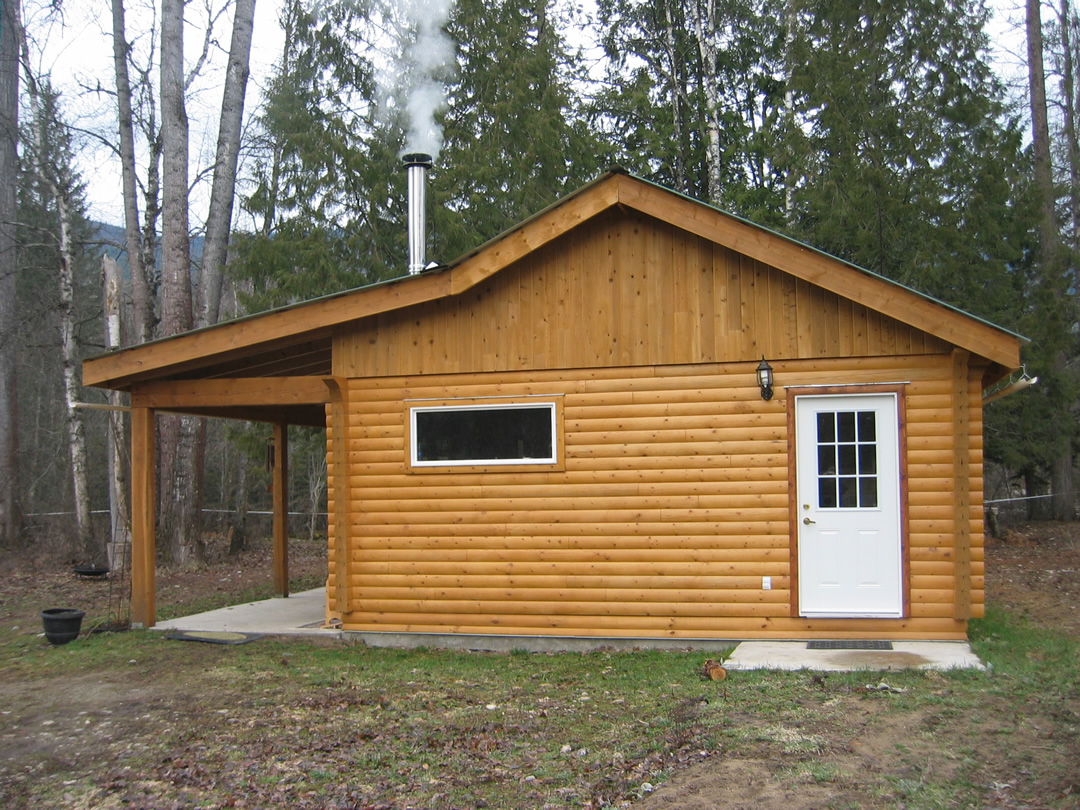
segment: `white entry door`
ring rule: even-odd
[[[796,467],[799,594],[800,615],[810,617],[900,617],[903,612],[899,459],[898,398],[893,393],[857,395],[800,395],[795,398],[796,428]]]

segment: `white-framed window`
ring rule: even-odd
[[[554,401],[496,403],[469,401],[468,404],[444,404],[409,407],[410,466],[414,468],[437,467],[476,467],[518,465],[553,465],[559,462],[558,431],[558,410]]]

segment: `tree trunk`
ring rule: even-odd
[[[188,123],[186,114],[183,57],[184,0],[162,0],[160,88],[162,119],[163,200],[161,330],[165,337],[190,330],[192,326],[192,295],[188,216]],[[166,415],[159,420],[160,459],[159,478],[160,517],[158,530],[164,555],[170,562],[181,563],[201,558],[201,493],[196,420]]]
[[[128,566],[131,540],[130,517],[123,461],[127,456],[123,413],[120,409],[122,396],[120,392],[111,390],[107,393],[110,406],[107,442],[107,459],[109,474],[110,534],[108,549],[108,566],[114,571],[125,571]],[[105,348],[110,351],[121,347],[121,303],[122,277],[116,261],[106,255],[103,260],[105,335]]]
[[[1070,182],[1069,197],[1069,211],[1072,229],[1072,248],[1076,250],[1080,224],[1080,156],[1078,150],[1076,124],[1075,72],[1072,47],[1072,26],[1070,0],[1061,0],[1059,19],[1062,44],[1062,100],[1063,104],[1065,144]]]
[[[327,483],[327,469],[325,453],[309,453],[308,476],[309,505],[310,513],[308,538],[310,543],[314,541],[321,511],[324,505]]]
[[[1046,97],[1040,0],[1026,0],[1026,24],[1030,110],[1031,110],[1035,184],[1039,208],[1039,284],[1043,287],[1042,300],[1051,308],[1065,306],[1059,297],[1068,294],[1067,284],[1063,284],[1063,255],[1057,219]],[[1071,430],[1058,431],[1058,441],[1050,467],[1052,500],[1047,511],[1049,516],[1062,520],[1071,520],[1075,515],[1075,499],[1072,476]],[[1057,380],[1068,374],[1065,347],[1044,346],[1050,358],[1050,371]],[[1053,405],[1056,413],[1061,414],[1067,419],[1072,402],[1055,401]],[[1052,393],[1058,386],[1047,385]],[[1067,306],[1070,316],[1074,308]],[[1067,14],[1067,3],[1062,9]],[[1045,313],[1049,321],[1051,312]]]
[[[1073,473],[1073,455],[1069,446],[1066,451],[1053,460],[1051,472],[1052,488],[1052,512],[1054,520],[1066,522],[1076,520],[1076,504]]]
[[[1069,162],[1069,212],[1072,229],[1072,239],[1070,245],[1072,259],[1069,263],[1072,271],[1072,277],[1069,286],[1074,292],[1074,306],[1071,317],[1080,323],[1080,263],[1077,259],[1080,255],[1080,135],[1077,131],[1077,112],[1080,108],[1080,93],[1077,89],[1076,72],[1076,45],[1073,35],[1080,23],[1072,7],[1071,0],[1062,0],[1062,13],[1061,24],[1063,49],[1065,53],[1063,84],[1065,111],[1066,150]]]
[[[236,486],[237,507],[230,521],[229,535],[229,555],[236,555],[247,549],[247,522],[249,507],[249,502],[247,488],[247,458],[241,458],[238,468],[238,475]]]
[[[722,168],[722,149],[720,141],[720,106],[717,70],[718,54],[716,35],[715,0],[695,0],[691,7],[694,18],[694,32],[702,65],[702,75],[706,109],[702,112],[707,128],[706,151],[707,179],[706,200],[715,203],[720,201]]]
[[[1056,219],[1046,95],[1043,56],[1043,41],[1040,10],[1040,0],[1027,0],[1027,46],[1030,112],[1031,116],[1036,190],[1040,209],[1039,226],[1040,246],[1040,261],[1046,267],[1053,267],[1057,252],[1058,232]]]
[[[54,185],[53,189],[58,211],[60,235],[59,244],[60,270],[59,275],[61,318],[61,340],[63,377],[65,396],[65,414],[79,550],[86,563],[97,563],[99,555],[94,544],[90,513],[90,502],[87,475],[87,453],[83,420],[77,406],[81,387],[78,376],[80,360],[75,338],[74,289],[73,272],[74,260],[71,236],[72,229],[70,204],[65,190]]]
[[[122,184],[125,221],[125,239],[132,285],[132,297],[134,313],[134,343],[145,342],[152,338],[153,305],[144,262],[144,252],[139,225],[133,117],[128,61],[129,45],[126,39],[124,0],[112,0],[112,9],[114,68],[117,93],[119,144],[122,172]]]
[[[690,193],[683,140],[684,140],[683,97],[685,87],[682,83],[682,74],[680,67],[682,60],[675,43],[675,33],[678,29],[677,23],[674,17],[672,5],[677,0],[664,0],[664,10],[666,19],[665,34],[666,56],[670,73],[671,95],[670,99],[673,121],[673,138],[677,146],[675,152],[673,169],[677,190],[684,193]]]
[[[237,0],[234,10],[234,22],[227,73],[224,87],[210,205],[207,220],[197,313],[197,325],[204,326],[216,323],[219,318],[223,272],[226,261],[235,192],[235,184],[252,37],[255,0]]]
[[[192,328],[192,306],[188,203],[188,125],[184,94],[183,48],[183,0],[162,0],[161,86],[163,169],[162,277],[161,328],[164,336],[175,335]]]
[[[4,482],[0,487],[0,547],[13,547],[18,539],[22,523],[18,498],[20,484],[17,445],[15,338],[16,334],[16,270],[17,266],[15,226],[16,212],[18,109],[19,44],[18,29],[21,25],[19,0],[0,0],[0,478]]]
[[[1068,309],[1073,325],[1080,319],[1080,269],[1077,265],[1077,259],[1080,255],[1080,141],[1077,130],[1077,105],[1079,100],[1076,94],[1074,47],[1072,34],[1077,22],[1069,0],[1061,0],[1059,24],[1064,61],[1062,78],[1066,148],[1069,176],[1069,209],[1071,229],[1071,240],[1069,247],[1071,258],[1072,278],[1065,284],[1073,298],[1073,306]],[[1051,471],[1053,486],[1053,509],[1055,520],[1068,521],[1076,519],[1076,503],[1073,473],[1074,458],[1071,442],[1066,441],[1061,455],[1055,460]],[[1061,365],[1064,373],[1068,372],[1067,361],[1063,358]],[[1076,407],[1070,408],[1075,413]]]
[[[784,24],[785,40],[783,65],[784,93],[784,121],[785,129],[783,136],[786,142],[786,170],[784,176],[785,191],[784,204],[784,220],[790,223],[794,215],[795,176],[791,142],[795,126],[794,92],[792,87],[793,67],[792,51],[794,46],[797,20],[797,15],[792,0],[784,0]]]
[[[1025,494],[1028,498],[1027,503],[1027,519],[1030,521],[1051,520],[1050,498],[1046,497],[1046,487],[1033,469],[1029,468],[1024,471]]]

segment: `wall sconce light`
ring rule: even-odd
[[[766,401],[770,400],[773,396],[773,369],[763,356],[761,362],[756,369],[757,379],[761,392],[762,399]]]

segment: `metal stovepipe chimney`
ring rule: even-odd
[[[409,275],[419,274],[426,266],[426,195],[427,173],[432,164],[432,156],[422,153],[413,153],[402,156],[407,171],[408,191],[408,211]]]

